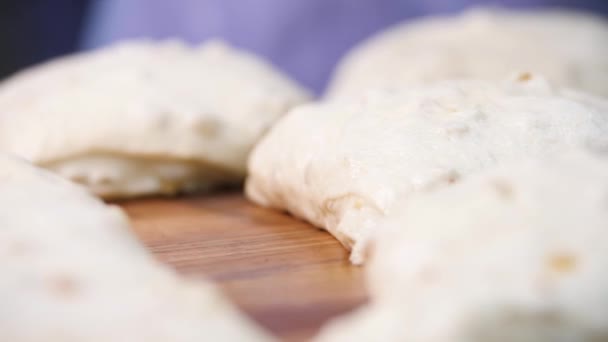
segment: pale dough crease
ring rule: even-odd
[[[42,164],[42,166],[80,184],[85,185],[95,194],[102,194],[105,199],[119,198],[133,194],[150,194],[159,193],[170,195],[182,192],[189,193],[207,191],[223,184],[232,184],[241,176],[218,167],[200,162],[159,157],[155,158],[144,158],[140,156],[131,156],[96,153],[92,152],[86,155]]]

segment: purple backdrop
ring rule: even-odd
[[[83,48],[93,48],[126,38],[145,37],[161,38],[180,37],[191,42],[199,42],[212,37],[220,37],[235,45],[263,56],[310,88],[318,92],[322,90],[336,62],[352,45],[379,30],[404,19],[427,14],[456,11],[477,4],[497,4],[514,7],[525,6],[575,6],[605,13],[608,9],[608,0],[557,1],[553,0],[514,0],[492,1],[456,0],[230,0],[101,0],[94,3],[84,37]]]

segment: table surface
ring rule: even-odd
[[[365,302],[366,297],[363,285],[362,268],[349,264],[348,253],[328,233],[283,213],[255,206],[247,201],[241,193],[225,193],[205,196],[171,199],[145,199],[120,203],[131,218],[137,235],[159,259],[173,267],[182,274],[190,276],[203,276],[216,282],[231,299],[246,313],[256,321],[283,340],[290,341],[306,340],[314,335],[320,326],[330,318],[344,313]]]

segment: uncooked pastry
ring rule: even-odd
[[[531,161],[484,171],[454,186],[420,196],[405,203],[382,223],[383,230],[375,244],[367,275],[372,303],[352,314],[339,319],[322,329],[318,342],[367,341],[450,342],[543,342],[608,341],[608,159],[581,153],[570,152],[563,156]]]
[[[608,97],[608,20],[588,14],[562,10],[517,11],[502,9],[474,9],[457,16],[423,18],[399,25],[375,36],[356,47],[339,64],[328,92],[330,97],[357,96],[369,88],[393,86],[423,82],[468,78],[487,80],[500,80],[513,72],[531,72],[543,74],[552,82],[564,87],[575,88]]]
[[[261,205],[285,210],[327,230],[353,251],[350,259],[357,264],[363,261],[365,244],[373,233],[376,220],[390,212],[392,205],[399,199],[455,182],[468,175],[500,162],[558,152],[564,148],[581,145],[595,149],[608,149],[608,106],[599,106],[601,99],[581,102],[564,98],[575,93],[555,89],[541,78],[526,73],[513,80],[501,84],[482,81],[449,81],[428,85],[375,93],[357,101],[337,101],[301,106],[283,118],[255,148],[249,161],[249,176],[246,186],[247,197]],[[578,99],[592,98],[576,95]]]
[[[119,208],[106,205],[89,194],[86,190],[44,170],[35,168],[22,161],[0,155],[0,341],[23,342],[121,342],[144,341],[166,342],[231,341],[265,341],[273,340],[239,313],[211,284],[180,279],[170,270],[159,264],[137,241],[131,232],[127,218]]]
[[[100,50],[62,58],[20,73],[0,84],[0,151],[16,154],[88,187],[96,194],[105,197],[126,197],[155,194],[171,194],[206,189],[223,183],[238,183],[244,178],[247,154],[268,127],[291,107],[306,100],[307,93],[260,59],[216,41],[209,42],[197,47],[189,47],[177,41],[133,41]]]

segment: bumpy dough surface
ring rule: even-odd
[[[500,84],[482,81],[447,81],[430,85],[406,88],[396,91],[378,92],[356,101],[338,101],[308,105],[297,108],[282,119],[256,147],[249,160],[249,176],[246,186],[247,197],[260,205],[287,210],[293,214],[326,229],[353,251],[351,260],[356,263],[362,262],[365,243],[373,233],[376,220],[390,212],[393,204],[399,199],[453,183],[468,175],[500,162],[527,157],[558,153],[564,148],[581,145],[597,149],[608,149],[608,109],[600,99],[586,100],[587,96],[575,95],[583,101],[576,101],[566,98],[571,92],[554,89],[538,76],[526,75],[518,80]]]
[[[534,72],[544,74],[550,81],[562,86],[579,89],[608,97],[608,20],[593,15],[561,10],[513,11],[497,9],[475,9],[457,16],[424,18],[392,28],[375,36],[353,49],[339,65],[328,92],[330,97],[355,96],[369,88],[453,79],[470,78],[488,80],[499,80],[514,72]]]
[[[210,283],[189,281],[180,278],[149,255],[132,234],[126,217],[119,208],[106,205],[90,195],[85,190],[46,171],[35,168],[23,162],[0,155],[0,303],[0,340],[15,342],[71,342],[192,341],[269,341],[268,337],[245,318]]]
[[[569,152],[563,156],[525,162],[484,171],[454,186],[410,200],[383,221],[383,230],[375,244],[367,275],[371,296],[370,304],[354,313],[338,319],[324,328],[316,340],[320,342],[363,341],[454,342],[559,342],[608,340],[608,159],[581,153]]]
[[[190,47],[176,41],[136,41],[123,43],[100,50],[59,59],[20,73],[0,84],[0,150],[18,155],[88,186],[97,194],[104,197],[125,197],[153,194],[170,194],[195,188],[207,188],[216,183],[238,183],[244,178],[247,156],[253,146],[270,125],[291,107],[306,100],[308,96],[306,92],[261,60],[216,41],[209,42],[197,47]],[[165,177],[151,160],[162,166],[171,164],[178,168],[196,168],[182,174],[195,174],[195,177]],[[93,173],[90,159],[105,158],[106,167]],[[129,175],[122,172],[125,168],[130,170]]]

